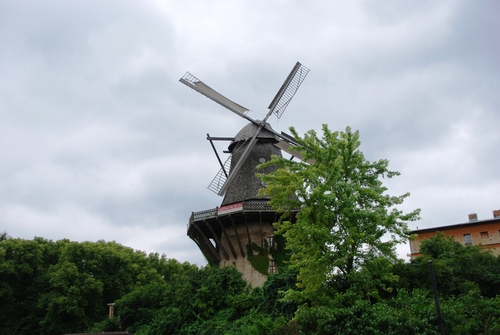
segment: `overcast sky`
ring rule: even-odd
[[[324,122],[333,130],[344,130],[347,125],[360,132],[363,152],[369,160],[388,159],[391,167],[402,175],[387,183],[391,195],[411,192],[402,210],[422,209],[421,221],[409,225],[413,229],[467,222],[469,213],[477,213],[480,219],[492,218],[492,209],[500,209],[500,26],[498,1],[238,1],[185,0],[181,1],[17,1],[0,0],[0,229],[13,237],[32,239],[35,235],[54,240],[65,238],[78,241],[112,240],[146,252],[166,253],[167,257],[202,265],[206,263],[196,245],[185,232],[191,212],[217,207],[223,200],[206,188],[219,168],[206,136],[233,136],[248,122],[181,84],[178,80],[187,70],[218,91],[251,110],[250,117],[260,118],[297,60],[312,70],[280,120],[269,118],[272,128],[283,132],[293,125],[301,134],[310,129],[320,130]],[[398,249],[402,258],[410,250],[405,244]]]

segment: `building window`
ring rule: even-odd
[[[483,232],[480,233],[481,238],[488,238],[489,236],[487,231]]]
[[[269,260],[269,265],[268,272],[269,274],[274,273],[278,272],[277,271],[277,267],[275,261],[272,259]]]
[[[472,239],[470,234],[464,234],[463,236],[464,240],[464,244],[467,245],[471,245],[472,243]]]

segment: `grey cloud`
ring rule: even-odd
[[[499,85],[496,3],[440,2],[407,3],[384,1],[374,4],[358,2],[342,3],[272,3],[265,1],[213,5],[195,0],[176,2],[21,1],[0,3],[0,73],[0,146],[4,148],[0,162],[0,226],[12,236],[30,238],[35,234],[49,238],[112,239],[146,251],[155,251],[204,265],[202,255],[184,233],[191,212],[216,207],[222,199],[205,188],[219,168],[205,135],[232,136],[247,122],[178,82],[188,70],[221,93],[252,110],[250,116],[260,118],[297,59],[312,70],[282,118],[269,121],[279,131],[294,125],[300,133],[329,124],[331,129],[342,130],[348,125],[361,131],[362,149],[369,159],[389,158],[392,167],[403,174],[388,184],[390,193],[413,193],[403,208],[410,210],[421,206],[423,212],[419,228],[461,222],[470,211],[478,211],[479,217],[488,218],[491,207],[499,207],[496,197],[499,184],[497,148],[500,101],[496,89]]]

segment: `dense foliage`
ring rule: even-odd
[[[167,274],[179,267],[191,267],[155,254],[148,255],[113,242],[73,242],[68,240],[52,241],[37,237],[32,240],[17,239],[5,237],[0,243],[0,293],[2,304],[0,304],[0,325],[4,334],[59,334],[86,330],[96,322],[102,320],[107,313],[107,303],[113,302],[130,292],[147,284],[162,281]]]
[[[279,273],[270,275],[263,288],[249,289],[235,268],[198,267],[153,254],[147,255],[112,242],[72,242],[65,240],[54,242],[39,238],[28,240],[5,238],[0,244],[0,334],[58,334],[89,331],[110,331],[122,329],[138,334],[296,334],[300,328],[303,334],[438,334],[437,320],[429,276],[427,261],[433,259],[440,294],[441,306],[447,334],[500,334],[500,259],[473,246],[463,246],[441,235],[422,243],[422,256],[408,263],[400,261],[378,263],[382,267],[388,267],[383,272],[393,277],[389,285],[376,275],[377,268],[361,269],[359,276],[371,276],[369,288],[378,289],[385,293],[376,298],[359,294],[360,287],[354,286],[340,293],[336,290],[338,299],[331,303],[303,310],[302,314],[297,314],[298,302],[283,298],[283,292],[296,287],[297,271],[284,268]],[[107,303],[114,301],[118,318],[108,320]],[[324,295],[330,295],[329,288],[325,286]]]
[[[73,242],[68,240],[52,241],[37,237],[32,240],[10,238],[4,233],[0,237],[0,334],[59,334],[91,331],[98,332],[125,329],[136,334],[209,334],[217,333],[226,334],[281,334],[296,330],[296,325],[288,323],[294,312],[294,305],[279,302],[280,296],[278,290],[291,288],[295,282],[295,275],[286,271],[272,277],[262,289],[250,289],[235,268],[199,267],[152,253],[148,255],[113,242]],[[109,320],[107,303],[115,302],[115,319]]]

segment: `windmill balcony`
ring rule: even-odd
[[[280,218],[280,214],[273,210],[269,204],[267,199],[250,199],[244,201],[197,212],[193,212],[189,220],[187,235],[197,243],[209,263],[214,264],[218,264],[222,261],[226,261],[239,258],[245,258],[247,253],[247,246],[253,243],[262,246],[265,239],[273,233],[272,222],[276,222]],[[298,210],[293,210],[291,214],[293,220]]]

